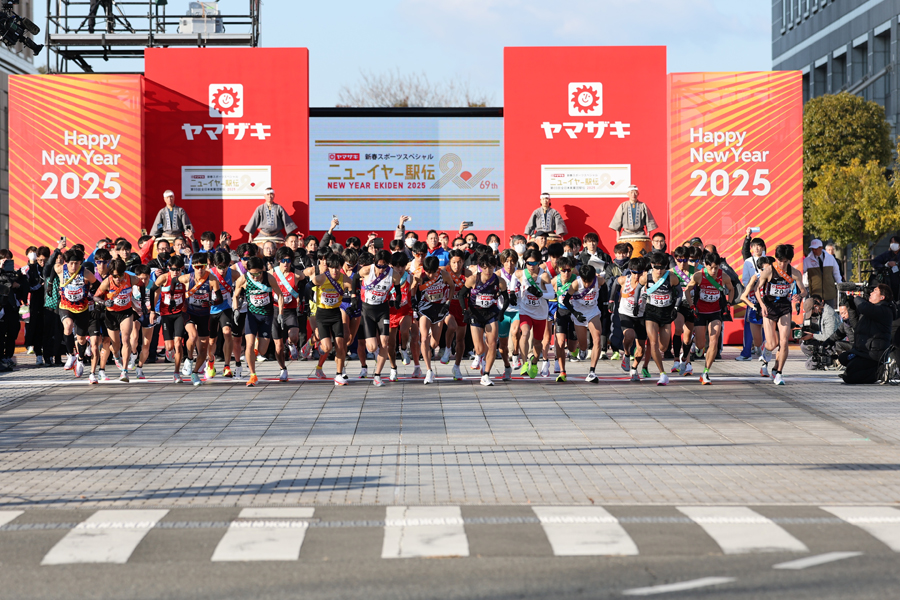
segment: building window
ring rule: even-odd
[[[847,54],[845,53],[840,56],[832,59],[831,63],[832,69],[831,89],[832,93],[837,93],[845,89],[847,84],[846,78],[847,62]]]
[[[813,96],[818,97],[827,94],[827,69],[828,67],[827,62],[817,67],[816,66],[813,72]]]
[[[810,98],[810,74],[807,72],[802,75],[802,81],[803,99],[804,105]]]
[[[890,47],[891,43],[890,28],[879,35],[874,37],[873,43],[873,69],[876,75],[880,74],[890,63]],[[873,99],[884,107],[886,114],[890,115],[891,93],[890,95],[891,73],[886,71],[878,80],[873,83],[872,88]]]

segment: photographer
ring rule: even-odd
[[[855,336],[853,347],[850,352],[842,354],[839,360],[847,368],[842,377],[846,383],[874,383],[877,379],[880,362],[885,350],[890,346],[892,323],[894,319],[893,296],[890,288],[885,284],[879,284],[870,292],[868,300],[855,298],[855,307],[860,316],[854,332]]]
[[[833,363],[833,343],[831,338],[837,330],[839,324],[836,311],[818,294],[814,294],[805,302],[803,311],[805,316],[803,326],[799,329],[800,335],[799,339],[801,351],[808,357],[806,364],[807,370],[821,370]]]
[[[834,345],[835,360],[842,354],[851,350],[855,343],[855,330],[859,317],[852,299],[848,298],[842,302],[838,309],[838,313],[841,320],[836,330],[828,340]]]
[[[28,291],[27,278],[15,270],[12,252],[6,249],[0,249],[0,371],[10,371],[14,369],[15,364],[13,360],[16,340],[20,330],[19,309],[20,302]]]
[[[895,235],[890,240],[889,250],[879,255],[873,259],[871,264],[873,269],[878,270],[888,269],[889,273],[889,278],[886,282],[889,286],[894,298],[900,298],[900,236]]]

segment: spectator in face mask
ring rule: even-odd
[[[872,267],[877,270],[888,268],[890,275],[888,284],[895,299],[900,297],[900,236],[896,235],[890,239],[889,250],[875,257],[872,262]]]
[[[489,234],[486,240],[487,244],[493,252],[495,256],[499,256],[500,238],[495,234]]]

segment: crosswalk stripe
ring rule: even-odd
[[[615,517],[601,507],[550,507],[533,507],[534,512],[538,518],[556,556],[593,556],[616,555],[639,555],[637,546]]]
[[[778,552],[782,551],[807,552],[808,548],[799,540],[771,520],[746,507],[696,507],[678,507],[678,510],[690,518],[704,529],[716,542],[725,554],[738,554],[756,552]]]
[[[99,510],[77,526],[53,547],[43,558],[41,565],[52,565],[82,563],[113,563],[124,564],[149,531],[167,514],[169,510]]]
[[[730,577],[707,577],[698,579],[676,583],[624,590],[622,595],[639,596],[652,595],[684,591],[734,582],[737,579]]]
[[[800,570],[833,562],[862,555],[862,552],[831,552],[824,554],[803,558],[774,565],[772,568],[782,570]]]
[[[460,507],[398,507],[387,507],[382,552],[382,558],[436,557],[443,556],[469,556],[469,549]]]
[[[888,546],[893,551],[900,552],[900,510],[889,507],[820,507],[824,510],[853,525],[857,526]]]
[[[25,512],[23,511],[10,510],[12,511],[0,511],[0,527],[1,527],[9,523]]]
[[[295,508],[243,509],[238,519],[268,519],[266,520],[236,521],[231,524],[215,549],[211,560],[215,562],[240,561],[287,561],[298,560],[301,547],[309,524],[301,521],[279,521],[275,519],[312,518],[315,508]]]

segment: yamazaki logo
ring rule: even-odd
[[[330,161],[331,160],[344,161],[360,161],[360,154],[356,153],[349,153],[345,154],[337,153],[329,153],[328,157]]]
[[[622,139],[631,135],[631,124],[618,121],[609,121],[594,120],[590,121],[575,121],[556,123],[545,121],[540,124],[546,139],[554,139],[555,135],[563,133],[569,139],[590,138],[599,139],[612,136]],[[603,87],[601,82],[569,82],[567,92],[567,100],[568,116],[573,117],[598,117],[603,115]]]

